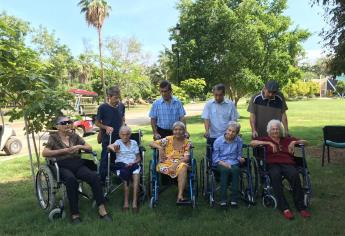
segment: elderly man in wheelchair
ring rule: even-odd
[[[111,217],[107,212],[104,205],[105,201],[100,180],[96,171],[92,171],[86,166],[84,161],[81,157],[81,151],[90,152],[92,151],[91,146],[85,142],[82,138],[73,132],[72,127],[72,121],[67,117],[61,116],[57,118],[56,124],[57,132],[50,135],[47,144],[43,151],[42,155],[48,159],[54,159],[58,167],[56,175],[61,179],[66,188],[70,209],[72,223],[77,224],[81,222],[78,203],[78,192],[79,184],[78,180],[85,181],[91,186],[94,199],[95,199],[98,209],[99,218],[106,221],[112,221]]]
[[[282,124],[279,120],[271,120],[267,126],[268,137],[260,137],[250,142],[251,146],[256,147],[264,146],[264,157],[262,161],[265,163],[264,167],[268,172],[269,182],[271,183],[275,198],[271,197],[275,201],[277,201],[278,208],[280,209],[286,219],[290,220],[294,218],[294,216],[283,193],[283,186],[282,182],[285,178],[289,183],[291,187],[294,203],[301,216],[306,219],[311,216],[310,212],[306,210],[306,206],[304,200],[303,189],[301,185],[300,174],[294,157],[295,147],[297,145],[302,145],[306,144],[306,140],[300,140],[293,137],[284,137],[284,128]]]

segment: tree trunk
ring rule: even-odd
[[[34,168],[35,170],[32,158],[32,154],[30,142],[29,138],[28,125],[28,121],[26,116],[24,116],[25,126],[26,135],[28,148],[30,161],[31,169],[32,178],[34,186],[35,186],[35,173]],[[35,187],[34,188],[35,190]]]
[[[40,155],[38,151],[35,137],[34,133],[31,133],[34,147],[35,153],[36,155],[37,165],[40,166]]]
[[[104,100],[105,103],[107,100],[106,89],[105,85],[104,74],[103,66],[102,55],[102,40],[101,27],[98,27],[97,29],[98,33],[99,47],[99,55],[101,71],[102,88],[103,92]]]

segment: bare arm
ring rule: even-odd
[[[153,133],[153,139],[156,140],[160,139],[161,137],[157,131],[157,122],[156,118],[151,118],[151,125]]]
[[[205,133],[204,135],[207,139],[209,136],[209,132],[210,124],[210,120],[208,119],[204,119],[204,123]]]
[[[258,136],[258,135],[255,123],[256,123],[256,117],[254,113],[250,113],[250,124],[252,132],[252,137],[255,138]]]
[[[285,111],[282,115],[282,122],[284,126],[285,130],[285,131],[286,136],[289,132],[288,131],[288,121],[287,116]]]
[[[251,146],[254,147],[261,145],[268,145],[272,147],[273,153],[277,152],[278,150],[277,146],[273,143],[268,141],[252,140],[250,143]]]
[[[96,120],[95,125],[102,129],[106,130],[106,132],[108,135],[113,132],[113,128],[109,126],[107,126],[103,124],[98,120]]]

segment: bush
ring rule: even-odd
[[[309,81],[310,82],[304,82],[300,80],[298,80],[298,81],[294,83],[290,81],[288,83],[282,90],[283,94],[288,98],[292,98],[303,97],[307,96],[308,97],[313,97],[317,94],[319,93],[319,85],[318,83]]]

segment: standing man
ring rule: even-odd
[[[204,120],[205,133],[204,135],[207,139],[207,145],[213,146],[214,141],[219,137],[225,134],[227,128],[230,121],[237,121],[239,115],[236,108],[234,104],[231,100],[225,98],[225,84],[216,84],[213,89],[213,93],[214,99],[209,100],[205,105],[203,112],[201,116]]]
[[[119,88],[114,86],[108,89],[107,94],[108,98],[108,102],[103,104],[99,106],[96,119],[96,125],[101,129],[100,131],[102,135],[102,147],[100,167],[100,172],[101,180],[104,184],[107,173],[107,147],[110,143],[109,144],[110,138],[110,134],[112,143],[118,139],[119,139],[119,130],[121,126],[125,123],[125,108],[124,104],[120,102],[120,92]],[[115,159],[115,154],[111,152],[112,163]]]
[[[151,123],[153,134],[154,141],[173,134],[172,129],[173,124],[177,121],[181,121],[185,124],[185,117],[186,113],[180,100],[173,96],[172,95],[172,90],[171,83],[165,80],[161,82],[159,86],[161,98],[156,100],[152,105],[151,109],[149,113],[149,117],[151,118]]]
[[[262,91],[252,97],[247,110],[250,114],[250,123],[252,131],[252,138],[268,136],[266,128],[269,121],[273,119],[279,120],[283,123],[285,131],[285,135],[289,134],[288,133],[288,122],[286,114],[286,110],[288,109],[284,96],[279,92],[279,85],[275,80],[270,80],[266,82],[266,83]]]

